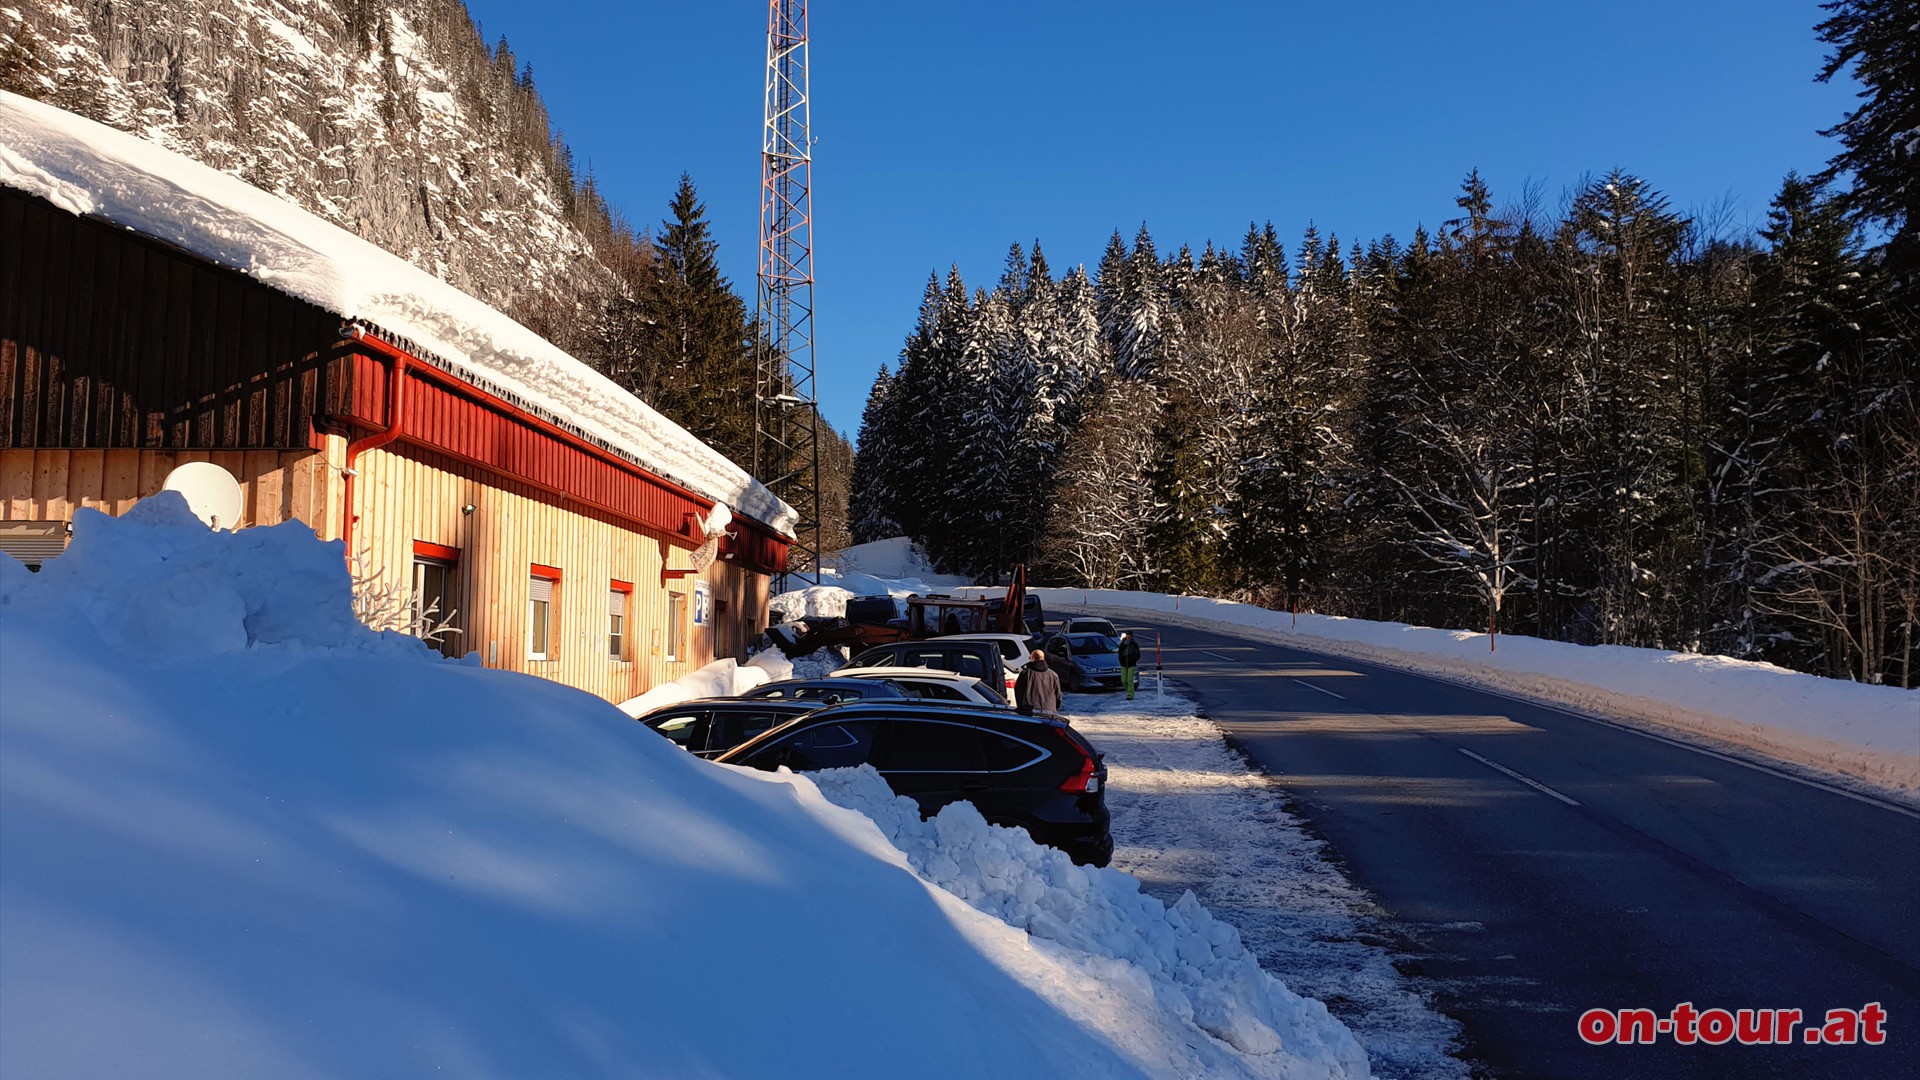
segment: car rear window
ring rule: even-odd
[[[882,772],[981,772],[985,770],[977,729],[966,725],[931,720],[894,719],[887,741],[884,763],[880,766]]]
[[[654,721],[649,725],[661,734],[691,751],[700,751],[707,748],[707,734],[708,726],[706,713],[692,713],[676,714]]]
[[[1024,768],[1037,762],[1047,756],[1044,751],[1013,738],[995,732],[982,730],[980,734],[981,747],[988,769],[998,772],[1009,772]]]
[[[855,701],[861,700],[865,695],[860,688],[827,687],[804,687],[795,691],[793,695],[796,699],[807,700],[831,700],[836,702]]]
[[[965,694],[954,686],[937,682],[902,682],[903,686],[916,697],[938,700],[964,701],[969,700]]]
[[[714,714],[709,734],[709,746],[715,750],[730,749],[767,731],[793,717],[793,712],[751,711],[739,711],[723,710]]]
[[[844,721],[808,727],[767,745],[754,753],[748,764],[758,768],[771,769],[782,763],[781,758],[786,757],[786,764],[797,771],[858,766],[868,761],[874,744],[875,721]]]

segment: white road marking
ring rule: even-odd
[[[1920,818],[1920,812],[1910,808],[1806,777],[1797,775],[1712,749],[1675,739],[1599,716],[1493,689],[1476,684],[1403,669],[1394,669],[1420,677],[1448,683],[1520,703],[1552,711],[1706,756],[1913,818]]]
[[[1548,795],[1570,806],[1582,805],[1575,800],[1547,786],[1464,748],[1456,747],[1459,752],[1479,762],[1524,784]]]
[[[1920,819],[1919,810],[1691,743],[1668,737],[1631,725],[1544,701],[1501,691],[1467,679],[1426,672],[1377,660],[1364,660],[1302,646],[1265,642],[1271,646],[1354,663],[1374,666],[1399,673],[1471,690],[1512,701],[1556,712],[1722,761],[1912,818]]]
[[[1226,661],[1236,663],[1242,662],[1241,658],[1229,657],[1216,652],[1205,650],[1198,650],[1205,654]]]
[[[1343,695],[1338,693],[1318,686],[1300,679],[1294,678],[1293,681],[1302,686],[1336,698],[1342,700],[1349,700]]]

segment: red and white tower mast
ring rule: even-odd
[[[790,573],[816,576],[820,558],[820,500],[817,404],[814,361],[813,274],[808,77],[808,24],[806,0],[769,0],[761,191],[760,239],[756,312],[759,334],[756,409],[755,475],[802,516],[790,554]]]

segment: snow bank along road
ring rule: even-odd
[[[1184,683],[1206,713],[1299,801],[1298,812],[1328,839],[1357,885],[1371,892],[1419,950],[1414,975],[1465,1028],[1468,1054],[1498,1077],[1920,1076],[1920,940],[1912,921],[1920,896],[1920,814],[1563,711],[1409,673],[1111,611],[1118,624],[1144,628],[1148,667],[1160,633],[1168,678]],[[1878,1047],[1687,1045],[1587,1046],[1575,1024],[1586,1009],[1647,1007],[1662,1015],[1684,1001],[1697,1008],[1799,1008],[1812,1017],[1877,1001],[1888,1013],[1886,1042]]]

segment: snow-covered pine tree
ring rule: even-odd
[[[1043,572],[1049,579],[1102,588],[1140,588],[1162,576],[1149,534],[1154,512],[1146,472],[1155,452],[1153,437],[1159,406],[1157,391],[1150,382],[1118,378],[1107,383],[1069,443],[1056,474],[1056,488],[1045,527],[1042,546]]]
[[[903,527],[893,516],[899,497],[891,485],[894,453],[888,416],[889,397],[894,379],[884,363],[877,373],[863,412],[850,484],[848,514],[852,543],[862,544],[903,534]]]
[[[1920,8],[1920,0],[1830,0],[1822,5],[1831,14],[1816,28],[1821,40],[1834,47],[1817,77],[1824,82],[1846,70],[1864,87],[1861,105],[1824,134],[1837,137],[1844,148],[1818,178],[1827,183],[1843,175],[1853,178],[1850,187],[1837,194],[1841,206],[1857,220],[1878,223],[1890,237],[1881,254],[1893,286],[1901,290],[1920,284],[1920,198],[1920,106]]]
[[[1751,544],[1757,572],[1750,599],[1777,631],[1770,656],[1840,677],[1912,685],[1913,634],[1920,555],[1920,425],[1913,394],[1913,323],[1902,334],[1900,290],[1883,288],[1883,279],[1863,260],[1839,204],[1815,184],[1790,176],[1776,199],[1762,237],[1772,245],[1757,267],[1756,307],[1766,313],[1743,407],[1751,410],[1751,452],[1740,462],[1750,468]]]
[[[1034,561],[1047,498],[1053,489],[1053,470],[1067,438],[1070,382],[1058,290],[1037,240],[1021,280],[1024,292],[1015,308],[1015,331],[1019,365],[1028,381],[1027,401],[1010,446],[1009,514],[1004,533],[1007,563]]]
[[[1076,428],[1093,398],[1103,387],[1113,369],[1113,361],[1100,320],[1097,288],[1083,267],[1077,267],[1060,281],[1057,296],[1058,348],[1052,351],[1059,357],[1059,376],[1054,395],[1056,417],[1069,429]]]
[[[754,424],[751,404],[756,393],[757,367],[744,303],[718,268],[716,247],[692,178],[683,172],[654,244],[660,261],[639,290],[636,300],[646,332],[640,346],[648,403],[744,467],[753,465]]]
[[[912,403],[906,430],[923,445],[921,470],[915,480],[924,492],[921,531],[915,534],[936,566],[947,573],[960,570],[973,540],[972,502],[978,494],[962,460],[969,440],[967,421],[980,387],[976,381],[962,377],[975,309],[957,265],[950,267],[927,346],[920,394]]]
[[[1666,314],[1688,222],[1667,209],[1666,200],[1641,179],[1617,170],[1584,186],[1574,198],[1558,244],[1566,262],[1568,294],[1560,299],[1570,319],[1565,347],[1574,357],[1580,410],[1565,491],[1576,509],[1570,523],[1590,543],[1596,576],[1589,587],[1592,641],[1654,645],[1666,643],[1664,616],[1685,602],[1678,592],[1677,571],[1686,563],[1688,537],[1676,528],[1687,509],[1677,471],[1682,448],[1670,372],[1672,335]]]
[[[940,393],[944,375],[940,372],[945,298],[938,275],[930,275],[924,290],[916,322],[903,347],[898,368],[885,399],[881,429],[884,452],[878,463],[879,477],[894,499],[888,511],[906,535],[919,540],[926,537],[933,501],[942,493],[931,484],[938,451],[918,426],[923,416],[934,407],[929,400]]]
[[[1186,250],[1170,266],[1181,336],[1178,347],[1171,350],[1156,379],[1164,398],[1153,483],[1157,497],[1154,539],[1172,588],[1221,594],[1237,592],[1244,584],[1228,571],[1225,542],[1235,519],[1244,446],[1252,424],[1251,402],[1265,356],[1263,334],[1250,295],[1239,287],[1236,265],[1221,259],[1210,243],[1196,266]]]
[[[959,358],[956,387],[961,439],[956,460],[963,489],[955,494],[961,512],[954,523],[955,561],[965,572],[990,576],[1002,573],[1010,560],[1008,531],[1014,514],[1016,441],[1031,407],[1032,367],[1020,344],[1009,289],[997,288],[994,292],[977,294]]]
[[[1179,334],[1169,282],[1170,272],[1159,261],[1153,240],[1143,222],[1127,259],[1123,279],[1122,304],[1108,316],[1117,333],[1114,342],[1115,371],[1124,378],[1150,378],[1166,362],[1176,345]]]

